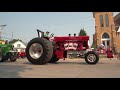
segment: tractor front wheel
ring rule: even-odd
[[[92,51],[90,51],[85,54],[85,59],[86,63],[91,64],[97,64],[99,60],[99,56],[96,52]]]
[[[15,56],[10,56],[10,60],[11,62],[15,62],[17,59],[17,57]]]
[[[12,50],[6,58],[7,61],[9,58],[11,62],[15,62],[17,59],[17,52],[13,51]]]

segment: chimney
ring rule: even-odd
[[[77,34],[74,34],[74,38],[76,35]]]
[[[71,34],[68,35],[71,36]]]

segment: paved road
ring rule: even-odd
[[[64,60],[60,60],[55,64],[38,65],[34,65],[27,61],[29,60],[26,59],[19,59],[15,62],[5,61],[7,62],[0,62],[0,78],[120,78],[120,60],[115,59],[109,60],[110,59],[101,58],[99,62],[95,65],[89,65],[83,60],[85,59],[80,59]]]

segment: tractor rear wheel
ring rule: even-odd
[[[3,55],[2,54],[2,48],[0,48],[0,62],[4,62],[5,60]]]
[[[2,55],[0,55],[0,62],[3,62],[4,61]]]
[[[96,53],[92,51],[90,51],[85,54],[85,59],[86,63],[91,64],[97,64],[99,60],[99,55]]]
[[[54,63],[58,61],[60,59],[56,57],[58,56],[57,55],[53,55],[49,62],[50,63]]]
[[[2,62],[6,61],[5,57],[1,55],[0,56],[0,62]]]
[[[31,62],[33,64],[42,65],[48,63],[51,58],[53,53],[53,49],[51,44],[50,41],[44,38],[35,38],[31,40],[28,44],[26,50],[26,56],[29,62]]]

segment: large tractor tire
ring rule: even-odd
[[[96,52],[92,51],[90,51],[85,54],[85,59],[86,63],[91,64],[97,64],[99,60],[99,56]]]
[[[56,57],[58,56],[57,55],[53,55],[49,62],[50,63],[54,63],[58,61],[60,59]]]
[[[28,44],[26,50],[26,56],[30,63],[31,62],[33,64],[39,65],[43,65],[49,62],[49,61],[52,57],[53,51],[52,45],[51,45],[50,41],[46,40],[48,39],[42,38],[35,38],[31,40]]]

